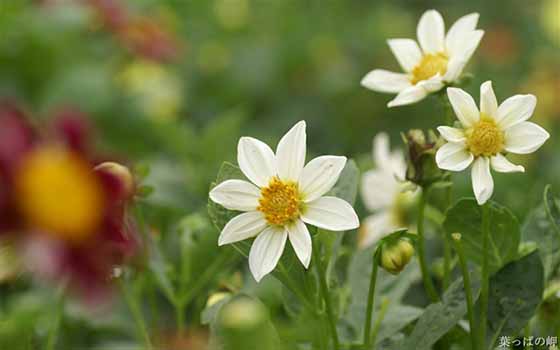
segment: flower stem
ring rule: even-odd
[[[489,204],[487,203],[482,206],[482,224],[483,248],[483,259],[482,270],[481,285],[480,308],[480,320],[479,318],[480,327],[479,334],[480,332],[479,345],[480,349],[482,350],[486,349],[486,337],[487,315],[488,309],[489,287],[489,258],[488,254],[489,242]]]
[[[474,315],[474,311],[472,290],[470,276],[467,263],[463,249],[461,240],[460,235],[456,238],[453,239],[454,247],[457,253],[463,277],[463,281],[467,304],[467,311],[470,325],[471,345],[472,350],[476,350],[476,325]]]
[[[381,306],[380,311],[375,323],[371,337],[370,343],[375,345],[377,336],[378,333],[382,323],[389,308],[390,302],[391,301],[387,298],[383,298],[381,302]]]
[[[47,343],[45,350],[55,350],[56,346],[57,339],[60,328],[61,321],[64,308],[64,297],[63,295],[65,287],[61,287],[60,294],[56,303],[54,311],[54,319],[48,333]]]
[[[368,302],[366,312],[364,331],[363,338],[363,344],[365,349],[369,349],[371,344],[371,324],[374,306],[375,298],[375,290],[378,271],[378,260],[377,249],[373,252],[372,263],[372,270],[370,278],[370,282],[368,296]]]
[[[126,303],[131,313],[136,324],[137,330],[142,337],[145,345],[145,349],[150,350],[152,349],[152,345],[140,308],[125,284],[121,278],[118,282]]]
[[[432,302],[437,302],[439,298],[430,276],[426,261],[425,252],[424,222],[424,215],[426,204],[427,197],[429,190],[428,186],[427,188],[422,188],[419,204],[418,211],[418,220],[417,224],[418,232],[418,239],[417,243],[419,264],[421,269],[424,286],[426,291]]]
[[[325,304],[329,327],[332,338],[333,344],[333,350],[339,350],[339,343],[335,319],[332,307],[332,305],[326,279],[325,269],[320,258],[319,249],[320,245],[316,244],[312,249],[319,281],[320,292]]]

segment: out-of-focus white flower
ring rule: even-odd
[[[405,227],[406,223],[403,217],[404,208],[413,201],[416,196],[414,192],[406,191],[408,184],[404,182],[406,168],[406,164],[402,151],[390,151],[388,134],[381,133],[375,136],[373,144],[373,157],[376,168],[368,171],[362,175],[361,195],[366,208],[374,214],[366,218],[360,228],[358,239],[358,247],[363,248],[370,246],[397,229]]]
[[[219,238],[219,245],[224,245],[255,237],[249,256],[249,266],[254,277],[258,282],[275,268],[282,254],[287,240],[289,239],[299,260],[307,268],[310,262],[312,249],[312,240],[305,223],[331,231],[342,231],[354,229],[359,226],[359,220],[352,206],[342,199],[330,196],[324,196],[335,184],[346,163],[346,157],[334,156],[321,156],[312,160],[304,166],[306,153],[306,123],[300,120],[280,141],[275,154],[269,146],[259,140],[249,137],[242,137],[238,144],[238,163],[241,170],[251,182],[240,180],[226,180],[210,191],[210,199],[228,209],[246,212],[235,217],[225,225]]]
[[[420,101],[429,94],[440,90],[447,84],[457,81],[466,65],[479,44],[484,32],[476,29],[479,13],[473,13],[462,17],[454,23],[445,36],[445,28],[443,18],[437,10],[428,10],[422,15],[417,28],[417,35],[420,46],[413,39],[388,39],[389,46],[405,73],[397,73],[379,69],[371,71],[362,79],[361,83],[364,87],[381,92],[398,94],[393,100],[388,103],[388,107],[392,107],[410,104]]]
[[[526,121],[532,116],[537,100],[534,95],[516,95],[507,99],[499,107],[490,80],[480,86],[480,111],[476,106],[475,102],[469,94],[459,88],[448,88],[447,92],[450,102],[459,121],[458,127],[440,126],[438,130],[447,143],[438,150],[436,156],[436,164],[442,169],[452,171],[462,171],[472,164],[471,172],[473,189],[477,201],[481,206],[492,196],[494,185],[490,168],[498,172],[524,172],[524,167],[513,164],[504,156],[505,153],[526,154],[536,151],[550,136],[548,132],[536,124]]]

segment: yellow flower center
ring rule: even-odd
[[[257,209],[263,213],[268,223],[272,225],[284,225],[294,220],[299,217],[301,210],[302,203],[297,184],[293,182],[285,182],[275,177],[270,182],[268,186],[261,188],[261,196],[259,200],[259,205]]]
[[[419,81],[426,80],[434,76],[438,73],[443,76],[447,71],[448,57],[445,53],[441,53],[429,54],[424,55],[422,59],[418,65],[412,69],[412,74],[411,83],[414,84],[418,83]]]
[[[497,154],[503,150],[504,144],[504,134],[493,119],[483,114],[481,114],[480,120],[471,128],[466,131],[468,150],[475,156],[492,156]]]
[[[33,152],[25,158],[16,175],[16,191],[19,208],[31,227],[57,238],[73,241],[80,241],[90,236],[102,221],[104,196],[102,186],[88,163],[72,153],[58,147],[47,147]]]

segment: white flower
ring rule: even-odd
[[[454,23],[446,35],[443,17],[435,10],[428,10],[422,15],[417,28],[417,35],[420,46],[412,39],[388,39],[389,46],[405,73],[397,73],[385,70],[377,69],[370,72],[362,79],[361,83],[364,87],[381,92],[398,94],[393,100],[388,103],[388,107],[402,106],[420,101],[430,93],[440,90],[447,84],[457,81],[470,58],[478,46],[484,32],[476,29],[479,13],[473,13],[462,17]]]
[[[436,156],[436,161],[439,168],[452,171],[462,171],[473,163],[471,171],[473,190],[478,203],[482,205],[492,196],[494,184],[490,171],[490,167],[498,172],[524,172],[524,168],[519,165],[514,165],[505,157],[503,153],[527,154],[536,151],[550,136],[546,130],[536,124],[527,121],[533,113],[537,100],[534,95],[516,95],[507,99],[499,107],[490,80],[480,86],[480,112],[471,96],[463,90],[456,88],[447,88],[449,100],[460,123],[460,128],[440,126],[438,130],[447,143],[438,150]]]
[[[321,156],[312,160],[304,166],[306,153],[306,123],[300,120],[280,141],[275,154],[268,145],[254,138],[242,137],[238,144],[238,163],[242,172],[252,183],[241,180],[227,180],[216,186],[210,193],[210,199],[228,209],[246,212],[235,217],[225,225],[219,238],[219,246],[255,237],[249,256],[249,265],[254,278],[259,281],[276,267],[288,238],[300,262],[307,268],[310,262],[312,249],[311,237],[305,223],[331,231],[343,231],[357,228],[360,222],[352,206],[344,200],[330,196],[324,196],[335,184],[346,163],[346,158],[337,156]]]
[[[390,152],[388,135],[383,132],[375,136],[373,144],[373,157],[375,168],[364,173],[362,178],[361,195],[366,208],[374,214],[366,218],[360,228],[358,239],[358,248],[365,248],[374,244],[385,236],[406,225],[403,219],[403,207],[414,199],[415,193],[406,190],[408,186],[404,181],[406,169],[406,164],[402,152],[398,151]]]

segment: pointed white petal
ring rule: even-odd
[[[390,210],[385,210],[368,217],[364,220],[359,229],[358,238],[358,246],[361,250],[373,245],[390,233],[396,228],[392,223]]]
[[[504,130],[527,120],[531,117],[535,109],[537,101],[536,97],[533,95],[527,94],[529,95],[516,95],[507,99],[498,107],[496,120],[497,120],[499,126]]]
[[[494,170],[498,172],[506,173],[517,172],[523,172],[525,171],[524,167],[520,165],[516,165],[510,162],[506,157],[501,154],[497,154],[497,155],[492,157],[490,160],[491,165]]]
[[[298,258],[305,268],[308,269],[311,258],[312,252],[312,242],[310,234],[305,224],[301,220],[297,220],[291,225],[287,226],[287,230],[289,239],[294,250]]]
[[[306,204],[306,207],[302,216],[303,221],[311,225],[324,229],[334,231],[344,231],[354,229],[359,226],[359,220],[357,215],[351,205],[345,201],[339,198],[326,196]]]
[[[509,152],[519,154],[526,154],[534,152],[544,144],[544,143],[550,136],[548,132],[537,124],[530,122],[522,122],[509,128],[505,132],[505,149]]]
[[[452,171],[461,171],[467,168],[472,162],[474,158],[472,154],[467,151],[464,144],[456,143],[448,143],[439,148],[436,154],[436,162],[439,168],[442,169]]]
[[[423,99],[427,96],[428,92],[423,88],[419,86],[415,85],[407,88],[402,91],[392,100],[386,105],[390,108],[393,107],[406,105],[414,103],[419,101]]]
[[[373,149],[372,149],[374,164],[375,162],[376,167],[382,167],[388,163],[391,155],[390,151],[389,140],[389,135],[384,132],[380,132],[374,137],[373,142]]]
[[[446,74],[444,76],[444,81],[449,82],[453,82],[457,80],[461,75],[464,68],[472,56],[474,52],[478,46],[485,32],[481,30],[476,30],[467,34],[463,39],[459,40],[462,46],[457,52],[452,54],[450,57]]]
[[[247,239],[255,236],[264,230],[267,224],[262,213],[258,211],[254,211],[241,214],[230,220],[224,227],[219,237],[218,244],[220,246],[233,243]]]
[[[493,90],[491,81],[486,81],[481,85],[480,90],[480,112],[485,115],[491,117],[495,119],[497,115],[498,105],[496,97]]]
[[[368,73],[361,81],[361,85],[369,89],[380,92],[391,93],[397,93],[412,85],[411,84],[408,75],[401,73],[396,73],[385,70],[380,69],[376,69]]]
[[[424,89],[429,93],[439,91],[444,85],[442,78],[438,72],[437,74],[429,79],[420,81],[415,85]]]
[[[422,54],[418,45],[415,40],[409,39],[389,39],[388,44],[391,50],[395,56],[397,60],[405,72],[410,72],[421,60]]]
[[[448,32],[446,36],[446,47],[447,51],[451,54],[455,53],[460,50],[462,45],[461,41],[464,36],[468,33],[475,30],[478,22],[479,17],[479,13],[471,13],[460,18],[452,25]]]
[[[287,238],[287,231],[282,227],[271,226],[266,229],[260,234],[256,238],[252,245],[249,256],[249,267],[256,281],[259,282],[266,275],[273,271],[277,265],[282,255]]]
[[[454,143],[460,143],[465,142],[466,138],[463,130],[461,129],[445,126],[439,126],[437,129],[441,135],[446,141]]]
[[[478,109],[472,97],[468,93],[461,89],[457,88],[448,88],[447,92],[449,100],[457,117],[461,123],[465,128],[471,127],[474,123],[478,122],[480,117]]]
[[[388,208],[393,203],[395,195],[399,189],[399,185],[394,174],[384,169],[375,169],[367,171],[363,174],[360,188],[361,194],[364,204],[369,211],[375,211],[381,209]]]
[[[463,71],[464,68],[467,63],[468,62],[461,57],[457,56],[453,57],[451,57],[448,63],[447,70],[443,78],[444,81],[450,83],[455,82],[460,76]]]
[[[340,156],[320,156],[310,161],[304,168],[300,178],[299,187],[300,191],[303,195],[305,202],[309,202],[318,198],[330,190],[336,183],[346,163],[346,157]]]
[[[444,39],[445,29],[444,21],[440,13],[435,10],[427,10],[422,16],[418,24],[417,33],[418,40],[424,53],[432,53],[443,52],[445,43]]]
[[[211,199],[215,202],[230,210],[249,211],[256,210],[261,191],[255,185],[243,180],[231,179],[233,180],[227,180],[214,187],[209,194]]]
[[[300,121],[285,134],[280,141],[277,147],[276,156],[277,168],[280,179],[288,181],[297,181],[299,178],[305,164],[306,148],[306,125],[305,121]]]
[[[477,202],[480,205],[484,204],[492,195],[494,186],[493,179],[490,172],[490,163],[488,157],[479,157],[474,161],[471,173],[473,189]]]
[[[249,137],[243,137],[239,139],[238,148],[238,163],[241,170],[248,179],[260,187],[266,186],[272,177],[277,175],[275,157],[273,152],[268,145],[256,139]]]

